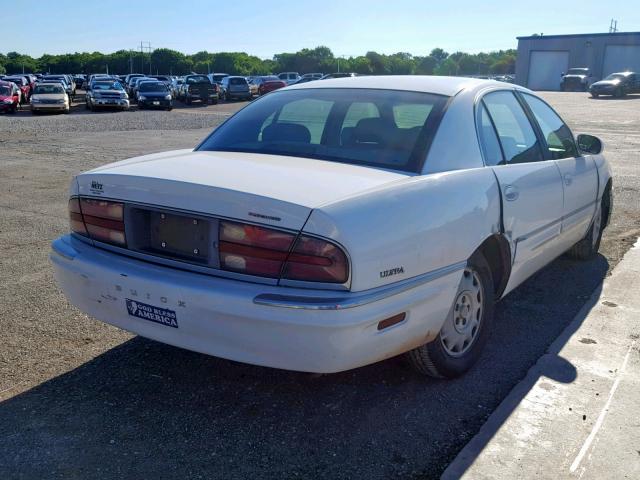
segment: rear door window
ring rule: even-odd
[[[483,102],[495,127],[507,164],[524,163],[534,162],[543,160],[542,152],[535,132],[525,112],[513,93],[509,91],[499,91],[487,94],[483,98]]]

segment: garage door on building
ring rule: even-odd
[[[531,51],[530,56],[527,87],[533,90],[559,90],[562,73],[568,71],[569,59],[569,51]]]
[[[640,72],[640,45],[624,45],[606,45],[605,52],[603,70],[603,77],[612,73],[630,70],[631,71]]]

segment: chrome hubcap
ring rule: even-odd
[[[440,333],[440,338],[442,345],[448,354],[455,357],[461,356],[468,351],[477,337],[483,316],[484,300],[480,276],[470,268],[466,268],[463,275],[453,307]]]

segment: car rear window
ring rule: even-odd
[[[203,75],[201,76],[191,76],[186,78],[185,81],[188,84],[209,83],[210,83],[209,78]]]
[[[197,149],[208,151],[229,151],[294,156],[416,172],[421,170],[429,143],[437,128],[447,97],[426,93],[386,90],[317,88],[317,89],[284,90],[272,93],[250,104],[213,132]]]
[[[230,78],[229,80],[229,84],[234,85],[243,85],[247,84],[247,83],[246,79],[242,78]]]

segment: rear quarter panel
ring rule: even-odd
[[[350,288],[354,291],[362,291],[410,278],[467,260],[489,235],[499,232],[500,218],[500,200],[498,187],[493,173],[486,167],[416,177],[354,197],[323,206],[313,210],[304,228],[306,232],[333,239],[345,247],[351,259],[352,272]],[[395,269],[402,271],[389,276],[380,273]]]

